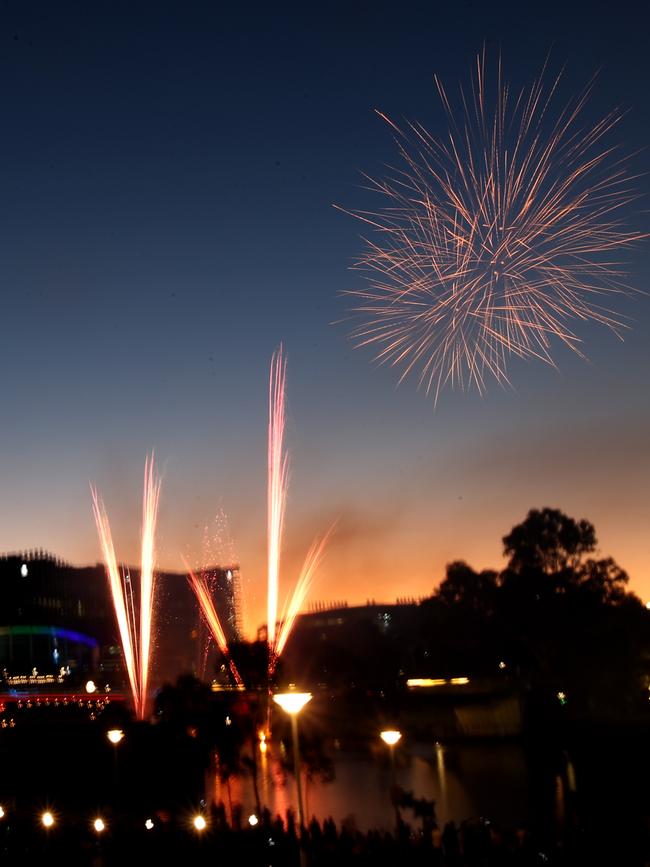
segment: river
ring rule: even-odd
[[[416,797],[435,801],[436,820],[440,826],[451,820],[458,822],[471,817],[484,816],[504,827],[517,828],[529,820],[529,781],[528,766],[523,747],[518,741],[496,741],[487,743],[467,743],[451,744],[414,742],[398,746],[395,751],[395,778],[398,785]],[[305,816],[321,819],[331,816],[339,823],[344,821],[362,830],[373,828],[389,829],[394,826],[394,811],[390,799],[392,771],[387,748],[373,754],[333,751],[334,778],[330,783],[302,776]],[[284,775],[275,761],[268,755],[261,757],[259,780],[260,800],[273,812],[284,813],[288,807],[296,808],[296,793],[294,777]],[[255,811],[255,796],[251,777],[232,778],[227,786],[214,775],[209,782],[209,798],[230,805],[241,804],[245,816]],[[410,812],[405,810],[405,819],[412,819]]]

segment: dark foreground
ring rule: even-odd
[[[60,815],[49,831],[38,825],[38,816],[13,817],[8,814],[2,819],[0,861],[4,865],[59,864],[95,867],[129,867],[136,864],[212,865],[225,864],[247,867],[309,867],[356,865],[379,867],[391,865],[431,865],[435,867],[461,867],[465,865],[527,867],[531,865],[646,865],[648,861],[647,841],[631,840],[622,828],[617,843],[604,845],[602,840],[587,839],[576,833],[572,839],[553,847],[544,846],[525,830],[504,833],[483,820],[466,821],[458,828],[451,823],[443,829],[434,828],[416,829],[402,822],[394,834],[375,831],[362,833],[347,827],[337,827],[330,818],[321,824],[314,819],[304,831],[299,843],[294,817],[290,812],[285,821],[265,810],[254,827],[235,810],[232,824],[228,822],[223,806],[219,805],[206,815],[206,828],[201,831],[194,830],[191,813],[181,823],[164,814],[153,817],[153,827],[135,827],[116,820],[100,834],[93,831],[90,820],[86,826],[68,822]]]

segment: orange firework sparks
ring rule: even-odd
[[[559,78],[544,84],[544,72],[530,87],[515,94],[502,80],[500,63],[493,97],[487,92],[485,56],[478,58],[470,92],[460,89],[461,112],[457,120],[450,99],[437,77],[436,85],[449,125],[445,137],[435,138],[419,123],[406,123],[403,129],[379,111],[394,133],[402,165],[388,180],[369,180],[371,188],[387,202],[377,211],[349,211],[376,233],[355,266],[365,273],[369,286],[349,293],[358,299],[354,310],[360,321],[351,335],[358,346],[374,346],[377,360],[401,369],[400,380],[415,372],[421,386],[438,397],[443,386],[476,387],[482,394],[488,377],[507,384],[507,362],[512,356],[538,359],[553,365],[552,345],[555,340],[583,356],[573,321],[594,321],[621,335],[622,319],[598,302],[602,297],[628,292],[621,265],[612,254],[645,236],[623,227],[619,209],[636,199],[624,161],[604,139],[622,117],[616,110],[595,123],[580,122],[592,83],[573,102],[557,112],[553,106]]]
[[[285,417],[285,394],[286,364],[281,346],[272,356],[269,386],[268,466],[267,513],[267,617],[268,642],[270,650],[274,650],[276,642],[276,627],[278,608],[278,594],[281,550],[288,480],[288,456],[284,447]]]
[[[333,530],[333,526],[320,540],[316,539],[309,550],[292,594],[286,605],[286,609],[283,615],[278,634],[274,657],[279,657],[282,653],[293,628],[296,619],[304,603],[323,555],[329,537]]]
[[[201,560],[202,564],[196,571],[200,572],[211,597],[217,592],[220,574],[225,571],[227,579],[231,581],[232,596],[231,609],[228,613],[228,618],[233,626],[236,637],[240,637],[244,603],[240,570],[234,542],[230,532],[228,515],[221,507],[215,516],[211,525],[205,524],[203,532],[203,542]],[[201,679],[205,678],[210,650],[214,642],[214,638],[203,616],[200,620],[198,637],[199,643],[198,674]],[[183,557],[186,567],[188,561]]]
[[[136,654],[133,639],[132,623],[128,612],[124,589],[124,584],[117,563],[108,517],[103,503],[96,488],[91,485],[91,491],[93,502],[93,510],[103,555],[121,641],[124,658],[135,708],[139,709],[139,695]]]
[[[153,453],[145,462],[142,516],[140,601],[140,705],[139,716],[144,719],[150,667],[151,639],[153,624],[155,581],[155,535],[161,483],[154,470],[154,458]]]
[[[209,588],[205,579],[196,575],[186,563],[185,564],[188,574],[188,580],[200,605],[201,611],[219,649],[228,662],[232,674],[236,684],[240,687],[243,683],[235,664],[230,655],[227,642],[226,636],[212,600]]]
[[[273,674],[279,656],[283,650],[311,585],[331,530],[319,541],[314,542],[308,554],[292,594],[286,603],[279,630],[277,626],[281,547],[288,482],[288,456],[284,446],[285,413],[286,362],[281,345],[272,358],[269,389],[268,468],[268,566],[267,633],[269,677]]]
[[[145,719],[150,666],[155,588],[155,533],[161,483],[154,470],[154,459],[153,454],[145,460],[142,530],[140,592],[140,630],[138,635],[136,614],[130,575],[121,575],[118,568],[107,513],[95,487],[91,486],[94,514],[105,564],[136,714],[141,719]]]

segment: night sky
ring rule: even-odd
[[[265,558],[267,377],[271,352],[283,340],[288,356],[289,440],[292,470],[283,575],[288,586],[313,536],[339,517],[338,528],[312,598],[354,602],[431,593],[449,560],[465,558],[476,568],[501,565],[501,537],[533,507],[554,506],[594,522],[603,554],[611,555],[630,573],[632,590],[650,598],[650,417],[647,382],[650,365],[650,299],[641,294],[617,304],[633,325],[624,342],[596,325],[581,328],[589,363],[559,350],[559,371],[534,362],[513,362],[511,391],[491,383],[487,396],[446,392],[436,408],[409,380],[397,389],[395,372],[372,364],[370,352],[352,350],[344,324],[347,302],[339,293],[360,284],[350,265],[362,249],[359,224],[331,206],[363,207],[362,170],[379,176],[395,154],[392,136],[372,109],[443,131],[444,118],[432,83],[435,72],[451,87],[465,80],[477,51],[501,52],[508,79],[525,85],[538,73],[549,50],[553,70],[566,66],[560,90],[565,102],[598,70],[599,78],[585,117],[596,120],[615,106],[629,111],[614,137],[631,153],[646,147],[650,125],[648,21],[639,3],[385,3],[269,4],[0,2],[0,290],[2,294],[0,504],[0,551],[41,546],[77,564],[100,559],[87,481],[95,480],[105,497],[121,559],[136,561],[144,454],[153,447],[164,473],[159,548],[160,566],[180,569],[182,552],[198,558],[204,529],[221,507],[227,512],[246,585],[249,630],[263,619]],[[649,289],[648,244],[629,254],[631,284]],[[648,232],[647,198],[630,213],[631,226]],[[648,153],[632,157],[634,172],[648,172]],[[650,180],[642,175],[636,185],[647,194]]]

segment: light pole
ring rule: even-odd
[[[382,740],[389,748],[391,765],[391,799],[394,803],[396,822],[396,829],[399,830],[400,820],[401,819],[396,794],[396,770],[394,752],[396,744],[401,740],[402,735],[400,731],[396,730],[384,730],[379,733]]]
[[[300,772],[300,762],[298,728],[298,715],[303,708],[312,698],[311,693],[289,692],[274,694],[273,699],[291,718],[293,742],[294,764],[294,769],[296,781],[297,797],[297,814],[299,831],[301,835],[304,820],[303,815],[302,792]]]

